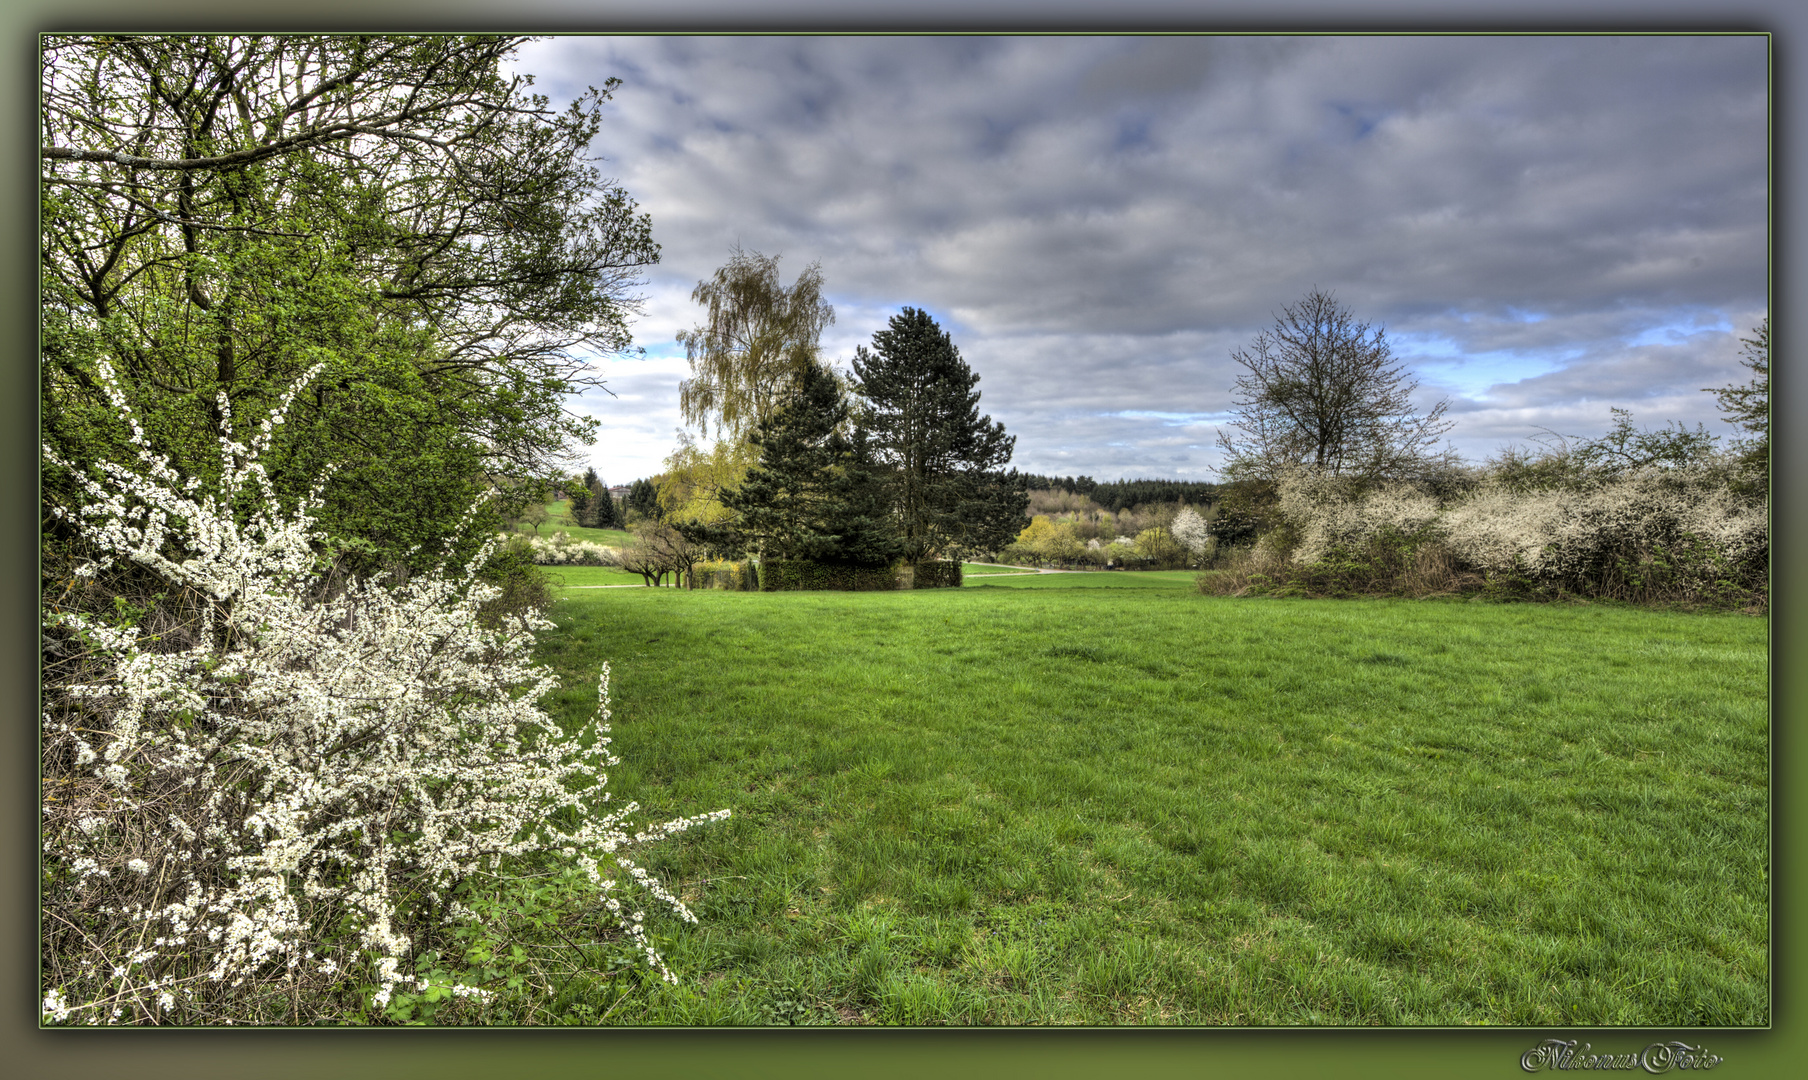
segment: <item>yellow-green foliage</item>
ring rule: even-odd
[[[1028,526],[1020,532],[1015,542],[1016,546],[1034,555],[1044,561],[1059,562],[1071,562],[1079,557],[1084,548],[1071,523],[1055,521],[1047,515],[1035,515]]]
[[[1142,531],[1135,538],[1134,547],[1138,555],[1159,567],[1177,566],[1185,561],[1186,552],[1168,528],[1157,526]]]
[[[733,591],[755,591],[758,587],[757,570],[750,561],[716,562],[699,564],[693,572],[692,587],[702,589],[721,589]]]
[[[665,460],[666,471],[657,482],[657,499],[665,521],[675,523],[719,524],[734,516],[720,501],[721,494],[740,485],[758,458],[758,449],[746,440],[717,442],[707,453],[698,447],[682,432],[680,446]]]

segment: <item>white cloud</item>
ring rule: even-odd
[[[1458,448],[1476,459],[1543,426],[1597,435],[1617,404],[1645,423],[1718,421],[1705,387],[1743,381],[1736,340],[1763,316],[1767,257],[1765,41],[1751,38],[556,38],[524,47],[518,65],[558,100],[616,73],[624,79],[594,149],[649,214],[664,250],[636,336],[652,355],[680,356],[672,337],[697,318],[688,292],[725,260],[732,243],[783,256],[786,277],[820,259],[838,318],[824,340],[826,356],[842,360],[905,304],[936,313],[981,377],[982,407],[1018,436],[1017,465],[1032,471],[1137,476],[1194,476],[1217,460],[1210,433],[1178,432],[1152,414],[1223,412],[1236,371],[1227,356],[1309,288],[1321,286],[1391,335],[1428,390],[1452,394]],[[587,401],[606,428],[594,460],[611,479],[649,473],[671,448],[682,359],[612,364],[611,387],[637,399]]]

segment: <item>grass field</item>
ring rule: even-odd
[[[640,574],[613,567],[567,565],[549,565],[540,568],[556,587],[584,587],[602,585],[644,585],[645,581]]]
[[[566,591],[541,648],[566,685],[549,704],[572,724],[589,716],[598,664],[614,665],[615,800],[639,800],[652,820],[727,807],[734,817],[653,849],[647,861],[699,911],[700,926],[649,918],[683,984],[674,988],[620,972],[565,985],[558,1008],[614,1023],[1762,1025],[1769,1020],[1766,624],[1758,619],[1613,607],[1219,599],[1177,583],[1104,593],[1084,585],[1157,576],[1122,573],[1001,578],[959,590],[859,594],[625,590]]]
[[[1020,577],[1010,576],[986,577],[978,581],[963,580],[963,587],[970,588],[998,587],[1016,589],[1028,588],[1039,589],[1105,588],[1120,589],[1194,589],[1199,575],[1197,571],[1182,570],[1178,571],[1130,571],[1068,572]]]
[[[980,563],[963,563],[963,577],[970,575],[1010,575],[1033,574],[1038,571],[1020,567]]]
[[[517,524],[514,530],[523,534],[550,537],[557,532],[565,532],[574,540],[587,541],[614,547],[624,546],[633,539],[633,534],[624,530],[583,528],[570,524],[568,499],[545,504],[551,520],[541,525],[537,533],[531,525]]]

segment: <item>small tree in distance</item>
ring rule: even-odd
[[[621,528],[620,516],[606,485],[596,474],[593,468],[586,473],[587,499],[587,521],[591,527],[602,529],[616,529]]]
[[[1302,466],[1339,475],[1352,474],[1366,480],[1408,478],[1443,460],[1433,447],[1453,423],[1442,418],[1448,403],[1440,402],[1424,415],[1417,415],[1410,398],[1418,385],[1403,365],[1395,365],[1383,329],[1372,329],[1328,294],[1316,288],[1298,303],[1284,308],[1271,329],[1260,332],[1250,346],[1230,354],[1246,371],[1236,379],[1235,424],[1241,435],[1218,434],[1227,459],[1221,469],[1227,479],[1275,481],[1291,467]]]

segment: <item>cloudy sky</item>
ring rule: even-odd
[[[1454,447],[1473,461],[1547,430],[1588,437],[1605,431],[1617,406],[1651,427],[1675,420],[1729,434],[1704,388],[1745,381],[1738,341],[1765,316],[1767,269],[1767,45],[1761,37],[1299,37],[562,37],[524,46],[515,65],[558,103],[613,75],[623,79],[592,152],[650,215],[663,252],[633,331],[646,356],[598,361],[615,397],[588,395],[577,406],[603,422],[591,461],[611,484],[653,474],[676,443],[678,383],[689,371],[675,335],[700,319],[689,292],[741,246],[781,257],[784,280],[819,261],[837,318],[823,338],[825,357],[841,365],[904,305],[926,309],[943,324],[981,379],[982,408],[1017,437],[1014,466],[1042,474],[1213,479],[1238,368],[1229,355],[1315,286],[1381,328],[1418,379],[1424,404],[1448,398]]]

